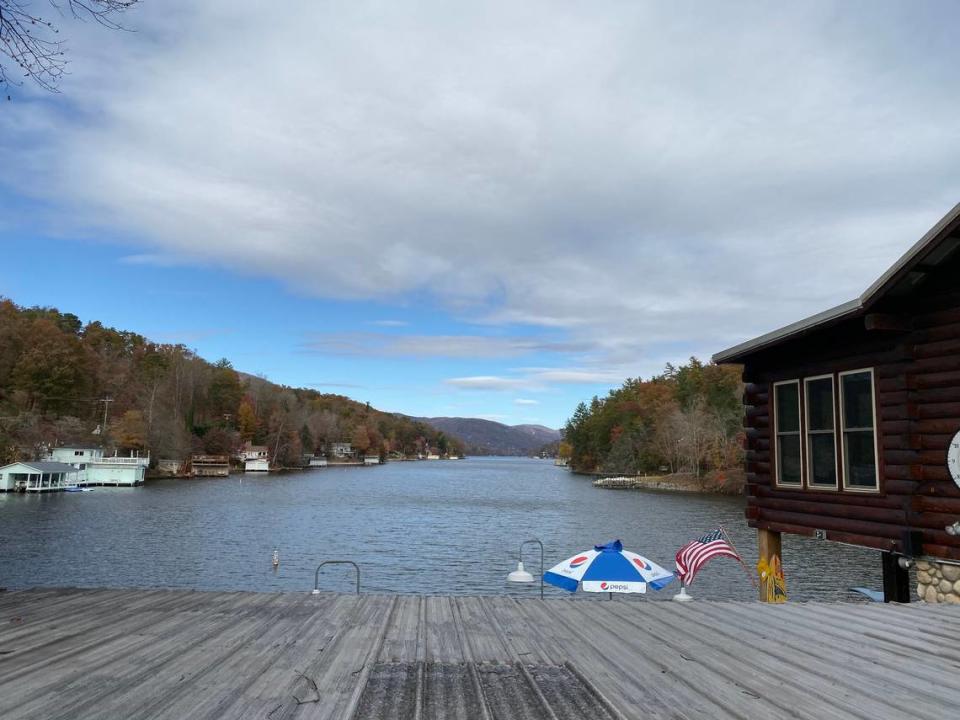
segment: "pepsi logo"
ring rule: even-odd
[[[580,566],[588,560],[588,556],[577,556],[570,561],[569,566],[572,568],[576,568]]]
[[[649,570],[652,568],[649,564],[644,563],[644,561],[638,558],[634,558],[633,561],[640,569]]]

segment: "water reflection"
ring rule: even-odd
[[[539,586],[507,585],[505,577],[516,565],[517,545],[533,536],[545,543],[547,567],[581,549],[616,538],[669,569],[676,549],[700,533],[722,523],[752,569],[756,561],[755,533],[744,523],[742,498],[650,492],[600,490],[546,461],[503,458],[478,458],[456,462],[393,463],[375,468],[330,468],[295,474],[219,479],[154,481],[139,489],[98,489],[92,493],[0,496],[0,586],[58,586],[159,587],[275,591],[312,589],[314,568],[324,559],[353,559],[362,567],[364,592],[536,595]],[[847,588],[859,585],[880,588],[880,560],[876,552],[785,535],[784,563],[791,599],[856,600]],[[718,560],[703,569],[690,591],[702,599],[754,599],[754,592],[742,569],[731,560]],[[325,568],[320,580],[323,589],[352,591],[354,577],[348,568]],[[528,548],[527,567],[538,568],[535,548]],[[677,585],[647,597],[668,600]],[[273,549],[279,549],[281,564],[272,566]],[[548,595],[563,596],[563,591],[547,587]]]

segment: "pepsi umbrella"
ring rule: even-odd
[[[585,592],[645,593],[648,585],[657,591],[674,580],[674,574],[638,554],[624,550],[620,539],[604,545],[596,545],[593,550],[587,550],[557,564],[544,574],[544,581],[574,593],[579,585]]]

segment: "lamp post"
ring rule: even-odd
[[[544,547],[542,542],[537,539],[531,539],[522,542],[519,548],[517,569],[509,574],[507,578],[508,582],[521,583],[531,583],[535,580],[532,575],[524,569],[522,558],[523,547],[527,544],[536,543],[540,549],[540,598],[543,599],[544,589],[544,583],[543,579],[544,569]]]

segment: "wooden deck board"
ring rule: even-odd
[[[373,707],[384,717],[438,717],[509,720],[577,717],[580,700],[612,706],[603,716],[627,718],[748,718],[779,717],[830,720],[951,716],[960,702],[960,608],[885,605],[704,603],[685,605],[644,601],[517,600],[503,597],[447,597],[175,591],[44,589],[0,593],[0,718],[261,718],[265,720],[358,720]],[[571,683],[594,699],[570,695]]]

